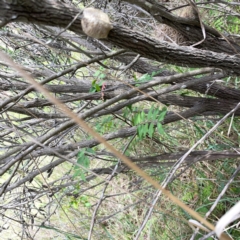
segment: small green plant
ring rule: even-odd
[[[81,166],[88,169],[90,165],[90,161],[88,155],[87,157],[86,153],[94,153],[94,151],[90,148],[83,148],[78,154],[77,163],[79,164],[74,166],[74,177],[79,177],[79,175],[82,180],[86,181],[85,170],[80,167]]]
[[[163,107],[161,111],[159,108],[151,107],[147,114],[143,111],[140,112],[136,114],[132,117],[132,124],[135,126],[137,126],[137,134],[140,140],[148,136],[152,139],[153,135],[156,125],[160,134],[162,134],[165,132],[161,123],[164,119],[167,112],[167,108],[165,107]]]
[[[69,205],[75,209],[78,209],[80,205],[84,205],[83,206],[88,208],[91,207],[91,203],[89,201],[89,197],[85,195],[82,195],[77,198],[73,197],[72,198],[70,202]]]
[[[99,92],[101,91],[102,85],[102,84],[97,83],[97,80],[96,79],[92,81],[92,84],[90,89],[90,93]]]
[[[103,83],[102,85],[102,83],[106,76],[105,72],[104,74],[105,69],[103,67],[99,67],[99,69],[95,72],[93,76],[97,78],[92,81],[92,85],[90,89],[91,94],[92,93],[96,92],[100,92],[102,88]],[[99,79],[102,80],[101,83],[97,83],[98,78]]]

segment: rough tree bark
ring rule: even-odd
[[[209,50],[201,50],[196,48],[183,46],[177,46],[167,43],[155,40],[125,27],[114,24],[114,28],[109,32],[108,40],[119,47],[127,49],[140,54],[143,56],[162,62],[174,64],[182,66],[197,67],[214,67],[222,69],[228,72],[229,75],[236,75],[240,74],[240,70],[238,67],[240,64],[240,58],[235,55],[229,55],[229,53],[235,54],[239,49],[238,45],[232,43],[231,40],[220,39],[220,36],[213,36],[213,33],[209,33],[208,37],[205,41],[203,46]],[[72,22],[69,29],[76,33],[83,34],[81,27],[81,22],[80,17],[74,20],[74,18],[79,14],[79,10],[59,2],[52,0],[47,0],[39,1],[33,0],[25,1],[16,0],[12,1],[0,1],[0,19],[3,27],[8,22],[18,21],[29,22],[65,28]],[[151,10],[153,15],[161,17],[161,13],[166,18],[170,16],[167,12],[160,7],[154,5],[150,5],[150,9],[145,9],[149,11]],[[194,29],[199,32],[199,26],[190,26],[192,33]],[[215,52],[217,46],[220,46],[219,51],[221,50],[222,53]],[[169,23],[169,25],[175,25],[168,22],[171,21],[167,19],[164,23]],[[182,25],[180,29],[186,29],[186,25]],[[142,7],[147,6],[141,4],[143,1],[139,1]],[[180,28],[180,25],[175,28]]]

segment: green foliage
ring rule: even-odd
[[[152,80],[154,76],[158,75],[157,74],[162,72],[162,70],[158,70],[160,71],[153,72],[150,74],[147,73],[138,78],[136,75],[133,76],[135,81],[140,83],[147,82]],[[136,86],[138,86],[137,84]]]
[[[110,131],[113,130],[114,130],[115,125],[113,116],[104,116],[102,117],[100,122],[96,123],[95,128],[96,131],[101,134],[105,134],[105,133]]]
[[[105,69],[104,68],[100,66],[99,69],[100,70],[97,70],[94,74],[95,77],[99,79],[104,79],[106,76],[104,72]]]
[[[132,105],[128,105],[130,106],[126,106],[123,110],[123,116],[124,118],[128,118],[131,113],[133,112],[133,108]]]
[[[101,90],[102,84],[98,84],[97,81],[98,80],[93,80],[92,83],[90,90],[91,93],[98,92],[102,91]]]
[[[139,82],[151,81],[153,78],[154,77],[150,74],[145,74],[143,75],[139,78],[138,79]]]
[[[182,201],[187,202],[192,201],[192,200],[194,196],[194,192],[190,191],[186,191],[182,198]]]
[[[223,19],[224,21],[223,17],[219,17],[215,19],[217,20],[214,22],[214,26],[217,30],[221,31],[223,26]]]
[[[79,177],[83,180],[86,181],[85,170],[80,167],[81,166],[88,169],[90,165],[90,161],[88,155],[87,157],[86,153],[94,153],[94,151],[90,148],[83,148],[78,154],[77,163],[79,164],[74,166],[74,177]]]
[[[91,94],[92,93],[96,92],[100,92],[102,87],[102,81],[101,83],[97,83],[97,81],[98,79],[103,80],[105,79],[106,75],[104,72],[105,70],[101,65],[98,70],[92,75],[97,78],[92,81],[92,85],[90,89]]]
[[[203,130],[196,124],[195,123],[193,124],[196,130],[196,131],[199,135],[201,137],[205,134]]]
[[[88,208],[92,206],[91,205],[89,201],[89,197],[85,195],[82,195],[77,198],[72,198],[70,202],[71,207],[76,208],[74,209],[78,209],[80,205],[84,205],[83,206]]]
[[[238,16],[229,16],[227,17],[228,27],[228,31],[232,33],[238,34],[239,32],[239,30],[240,20]]]
[[[144,139],[147,136],[151,138],[152,138],[155,130],[155,126],[157,125],[157,128],[160,134],[162,134],[165,132],[161,123],[164,119],[167,112],[167,108],[165,107],[161,108],[163,109],[161,110],[152,106],[148,112],[149,113],[144,113],[146,112],[142,111],[133,115],[132,120],[132,124],[135,126],[137,126],[137,134],[140,140]]]

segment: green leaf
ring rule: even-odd
[[[132,122],[133,126],[136,126],[137,124],[137,115],[134,115],[132,118]]]
[[[99,76],[100,79],[104,79],[106,75],[103,73],[102,72]]]
[[[77,163],[85,168],[87,168],[88,169],[90,165],[90,161],[88,156],[85,155],[86,150],[88,152],[93,151],[89,149],[91,148],[84,149],[86,148],[82,149],[78,154]],[[80,178],[84,181],[86,181],[85,170],[80,167],[77,165],[75,165],[74,168],[74,177],[76,177],[80,176]]]
[[[149,81],[153,79],[153,77],[152,76],[148,74],[145,74],[143,75],[138,79],[140,82]]]
[[[143,110],[140,114],[140,122],[143,122],[145,120],[145,116],[146,116],[144,111]]]
[[[94,74],[95,77],[98,77],[101,73],[101,71],[97,70]]]
[[[153,110],[154,112],[153,108],[150,108],[149,113],[148,111],[147,119],[150,120],[154,119],[152,115],[153,115]]]
[[[83,169],[82,169],[78,166],[74,166],[74,172],[73,177],[75,178],[80,176],[80,178],[84,181],[86,181],[86,177]]]
[[[85,148],[82,149],[82,150],[78,152],[78,157],[77,161],[80,165],[79,160],[80,162],[85,153]]]
[[[89,168],[90,162],[89,158],[86,156],[85,155],[85,148],[83,154],[80,152],[80,154],[78,156],[77,163],[86,168]]]
[[[132,106],[133,105],[127,105],[126,108],[128,108],[130,111],[131,113],[133,111]]]
[[[162,125],[159,121],[157,124],[157,128],[160,134],[164,134],[165,133]]]
[[[98,84],[95,85],[96,92],[100,92],[101,90],[101,86]]]
[[[93,154],[95,154],[95,151],[91,148],[86,148],[86,152]]]
[[[151,122],[149,126],[148,133],[149,137],[152,138],[154,131],[154,124],[152,123]]]
[[[135,124],[137,125],[141,123],[142,121],[141,113],[136,115],[136,120]]]
[[[148,124],[143,124],[145,125],[139,125],[137,128],[137,133],[140,140],[141,140],[146,137],[146,136],[148,132]]]
[[[89,92],[92,93],[96,92],[96,89],[93,87],[91,87]]]
[[[194,126],[199,134],[202,136],[204,135],[204,133],[195,123]]]
[[[87,203],[85,203],[86,208],[87,207],[91,207],[91,205],[88,201]]]
[[[101,91],[101,87],[103,87],[99,84],[95,82],[98,80],[93,80],[91,85],[90,92],[91,93],[96,92],[100,92]]]
[[[157,115],[159,115],[159,111],[160,112],[158,108],[153,111],[152,120],[156,121],[155,120],[157,119]]]
[[[156,71],[153,71],[151,75],[153,77],[162,72],[164,70],[160,70]]]
[[[142,125],[139,125],[137,128],[137,134],[140,140],[143,138],[143,129]]]
[[[159,122],[163,121],[167,112],[167,108],[165,107],[160,111],[161,113],[159,115],[158,120]]]
[[[147,123],[143,125],[143,137],[146,137],[147,133],[148,133],[149,125],[148,123]]]

